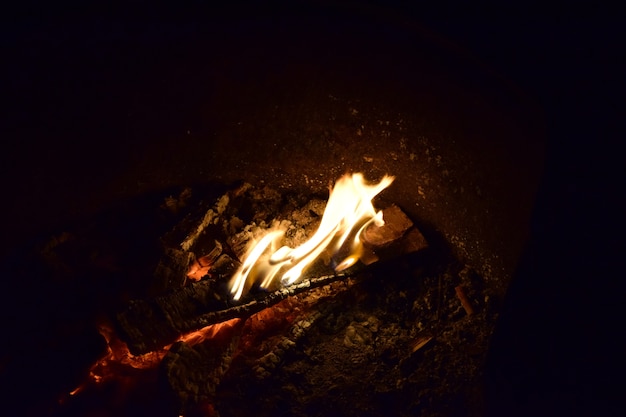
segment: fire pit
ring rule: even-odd
[[[164,102],[138,101],[142,115],[190,112],[154,140],[159,120],[134,118],[132,134],[141,133],[129,150],[127,170],[73,203],[87,214],[81,221],[64,223],[29,247],[10,267],[22,282],[34,283],[42,312],[8,327],[20,336],[50,313],[50,328],[22,337],[34,362],[20,367],[16,345],[6,347],[3,379],[10,381],[22,372],[41,370],[49,383],[32,395],[42,396],[29,407],[21,393],[11,406],[34,415],[221,415],[412,415],[435,416],[482,414],[482,366],[502,298],[523,244],[541,155],[530,108],[503,86],[417,29],[370,17],[342,15],[317,19],[251,20],[242,25],[226,24],[171,49],[183,54],[183,62],[168,62],[129,95],[150,91],[164,76],[176,99],[186,97],[179,110]],[[313,249],[294,255],[325,224],[328,186],[357,171],[369,181],[383,181],[386,174],[395,176],[393,183],[371,195],[375,209],[347,232],[346,238],[323,235]],[[312,264],[291,279],[283,263],[311,256]],[[67,366],[43,365],[42,352],[61,359]],[[344,242],[362,239],[363,245],[347,250]],[[342,243],[331,252],[322,242]],[[374,232],[386,225],[393,232]],[[355,196],[337,206],[353,204]]]

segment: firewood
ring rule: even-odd
[[[208,274],[214,264],[215,264],[222,253],[222,245],[215,239],[214,247],[210,250],[208,254],[201,256],[194,261],[189,267],[186,275],[189,279],[194,281],[198,281]]]
[[[227,301],[220,295],[221,291],[218,291],[216,282],[212,280],[205,280],[193,284],[165,295],[150,299],[144,299],[132,300],[123,311],[116,315],[116,321],[120,336],[128,345],[131,354],[142,354],[157,349],[173,342],[179,338],[183,332],[185,321],[209,311],[221,310],[228,307]]]
[[[150,294],[160,294],[183,287],[187,282],[201,279],[206,271],[206,264],[215,262],[224,249],[222,244],[216,239],[212,229],[218,228],[216,225],[224,223],[225,218],[231,218],[225,215],[232,200],[236,199],[252,187],[246,183],[238,187],[230,190],[218,198],[214,204],[210,206],[204,202],[200,202],[197,208],[189,212],[170,230],[161,237],[160,241],[162,252],[161,258],[155,269]],[[186,188],[178,199],[183,202],[187,200],[191,190]],[[165,209],[172,210],[172,198],[168,197],[164,204]]]
[[[462,286],[456,286],[455,289],[456,294],[460,301],[467,315],[470,316],[474,314],[474,310],[470,301],[465,293],[465,292]]]
[[[398,206],[393,205],[383,210],[383,217],[384,223],[381,227],[374,224],[369,226],[363,233],[363,241],[373,247],[380,248],[387,246],[399,240],[409,229],[413,227],[413,223],[401,210]]]
[[[120,336],[127,344],[131,354],[143,354],[172,343],[180,338],[183,334],[234,318],[246,318],[291,296],[347,278],[348,274],[335,274],[311,278],[269,293],[259,293],[243,304],[233,305],[225,298],[219,295],[216,282],[209,280],[201,281],[168,295],[149,300],[134,300],[128,305],[127,309],[117,315],[117,324],[120,331]]]
[[[123,340],[127,342],[130,352],[134,354],[145,353],[174,342],[183,334],[217,323],[234,318],[244,318],[271,306],[286,298],[355,274],[359,267],[353,267],[345,273],[328,274],[324,272],[313,272],[314,277],[306,279],[296,284],[268,292],[259,292],[249,295],[238,304],[233,304],[226,288],[227,281],[222,277],[234,274],[237,262],[221,262],[229,266],[218,274],[222,279],[207,279],[193,283],[156,298],[131,301],[125,310],[117,314],[117,323]],[[372,256],[361,259],[364,265],[379,259],[385,260],[405,254],[421,250],[427,247],[427,242],[408,217],[396,205],[383,210],[384,226],[371,225],[362,235],[364,245]],[[183,266],[188,267],[190,263],[187,251],[180,254],[183,259],[181,266],[177,270],[179,274],[186,275],[189,271],[180,272]],[[223,254],[215,262],[214,268],[219,268],[220,260],[228,255]],[[215,254],[220,251],[216,249],[211,251],[211,259],[215,259]],[[215,248],[222,247],[215,243]]]
[[[418,335],[410,344],[410,354],[412,354],[423,348],[425,346],[433,339],[432,335],[428,333]]]
[[[374,254],[376,260],[385,260],[394,258],[405,254],[417,252],[427,248],[428,244],[426,240],[407,215],[397,205],[393,205],[383,210],[383,217],[384,223],[381,227],[374,224],[365,229],[361,236],[364,246]],[[372,262],[363,262],[367,264]]]
[[[243,321],[239,320],[222,327],[212,338],[192,346],[182,341],[174,343],[163,359],[160,367],[168,388],[181,402],[180,406],[185,407],[193,404],[197,404],[204,400],[211,399],[215,396],[216,389],[222,378],[229,368],[233,352],[237,349],[243,328]]]
[[[305,280],[299,283],[284,287],[275,291],[264,295],[244,304],[234,306],[223,310],[211,312],[199,316],[187,322],[188,330],[196,329],[238,317],[248,317],[253,314],[271,306],[289,297],[302,293],[311,289],[320,287],[345,278],[350,274],[332,274],[313,278]]]

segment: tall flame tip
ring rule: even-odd
[[[380,225],[382,221],[382,212],[376,212],[371,200],[393,182],[396,177],[385,174],[378,183],[367,183],[362,172],[351,173],[346,174],[337,180],[330,192],[326,207],[318,228],[311,238],[296,248],[279,245],[285,233],[285,227],[275,227],[268,231],[260,240],[250,247],[242,265],[231,280],[231,293],[234,299],[238,301],[252,281],[261,281],[261,286],[267,288],[276,277],[280,277],[281,285],[291,285],[300,279],[304,272],[320,255],[331,247],[333,257],[341,253],[342,259],[335,267],[335,271],[342,271],[354,265],[362,254],[362,244],[359,238],[360,233],[372,222]],[[280,247],[268,254],[269,248]],[[274,225],[282,224],[274,221]]]

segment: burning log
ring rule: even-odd
[[[323,312],[318,310],[293,324],[287,333],[288,336],[284,336],[273,350],[261,357],[253,368],[253,371],[257,379],[261,380],[271,376],[272,372],[277,368],[279,363],[283,360],[286,354],[295,347],[298,340],[305,336],[313,324],[323,316]]]
[[[183,334],[235,318],[246,318],[291,296],[347,278],[348,274],[336,274],[312,278],[269,293],[261,293],[251,300],[240,305],[232,305],[215,290],[215,282],[210,280],[202,281],[168,295],[151,300],[133,300],[127,309],[117,315],[117,321],[122,337],[126,342],[131,353],[136,355],[146,353],[172,343],[179,339]]]
[[[201,210],[197,212],[190,212],[171,230],[162,237],[161,242],[163,252],[160,260],[155,269],[152,287],[153,293],[163,293],[169,290],[174,290],[184,286],[188,280],[200,280],[207,272],[209,266],[213,265],[224,251],[222,243],[216,239],[214,235],[222,233],[212,233],[217,226],[225,222],[226,213],[234,201],[250,189],[251,185],[246,183],[220,196],[212,206],[203,203],[199,204]],[[167,198],[164,204],[165,208],[170,210],[171,198]],[[183,191],[184,196],[192,193],[188,188]]]
[[[163,359],[161,368],[164,372],[165,379],[170,388],[184,405],[189,403],[198,404],[208,396],[214,396],[216,388],[229,366],[232,359],[232,355],[239,343],[243,327],[243,320],[234,320],[233,322],[225,323],[217,331],[212,338],[196,345],[192,346],[183,341],[176,342],[169,350]]]
[[[212,312],[199,316],[188,322],[189,330],[192,330],[234,318],[245,318],[266,308],[270,307],[287,298],[304,292],[309,290],[323,286],[348,277],[348,274],[334,274],[309,279],[280,289],[262,296],[247,303]]]
[[[117,315],[117,323],[123,339],[127,342],[130,352],[134,354],[141,354],[160,348],[177,340],[184,334],[207,326],[234,318],[244,318],[271,306],[287,298],[318,287],[323,286],[355,274],[359,268],[354,267],[347,273],[331,274],[315,277],[269,292],[260,292],[243,300],[241,304],[231,304],[224,282],[219,283],[212,279],[200,281],[166,295],[149,300],[133,300],[124,311]],[[382,211],[386,224],[380,227],[372,225],[363,233],[366,246],[376,258],[388,259],[407,253],[416,252],[427,247],[426,241],[407,216],[396,205]]]
[[[155,298],[134,300],[117,317],[118,327],[132,354],[141,354],[160,348],[177,340],[186,333],[234,318],[246,318],[285,299],[313,288],[323,286],[356,273],[359,265],[368,265],[378,260],[385,260],[426,248],[427,242],[408,217],[395,204],[377,213],[372,205],[371,199],[394,180],[386,175],[380,183],[371,185],[364,182],[361,173],[341,178],[332,191],[317,230],[305,243],[291,241],[287,230],[297,231],[293,224],[303,224],[302,219],[284,220],[277,229],[266,230],[262,239],[249,228],[241,228],[243,223],[238,217],[238,207],[245,206],[248,196],[253,208],[274,207],[277,199],[272,198],[270,203],[263,203],[251,186],[247,184],[222,196],[204,215],[182,222],[192,230],[186,233],[180,228],[166,236],[165,262],[160,263],[156,274],[169,284],[176,282],[173,291]],[[255,238],[260,239],[249,250],[244,259],[241,255],[245,246]],[[222,252],[222,248],[235,251],[244,264]],[[187,278],[198,279],[205,279],[182,288]],[[268,225],[264,216],[255,220]],[[228,284],[224,277],[232,277]],[[309,233],[302,231],[303,239]],[[287,241],[295,245],[289,248]],[[247,293],[256,287],[252,294]]]

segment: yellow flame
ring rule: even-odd
[[[325,251],[329,251],[335,259],[338,255],[341,260],[333,267],[337,271],[342,271],[355,264],[362,254],[363,248],[359,235],[370,223],[383,224],[382,212],[377,213],[371,200],[394,181],[394,177],[386,175],[377,184],[368,184],[361,173],[346,174],[338,180],[330,193],[328,201],[318,229],[310,239],[296,248],[283,246],[275,250],[272,248],[279,245],[285,230],[271,230],[258,242],[253,245],[246,256],[243,264],[231,280],[231,293],[236,301],[253,282],[260,281],[261,288],[268,288],[278,275],[283,285],[289,285],[295,283],[309,266]]]

